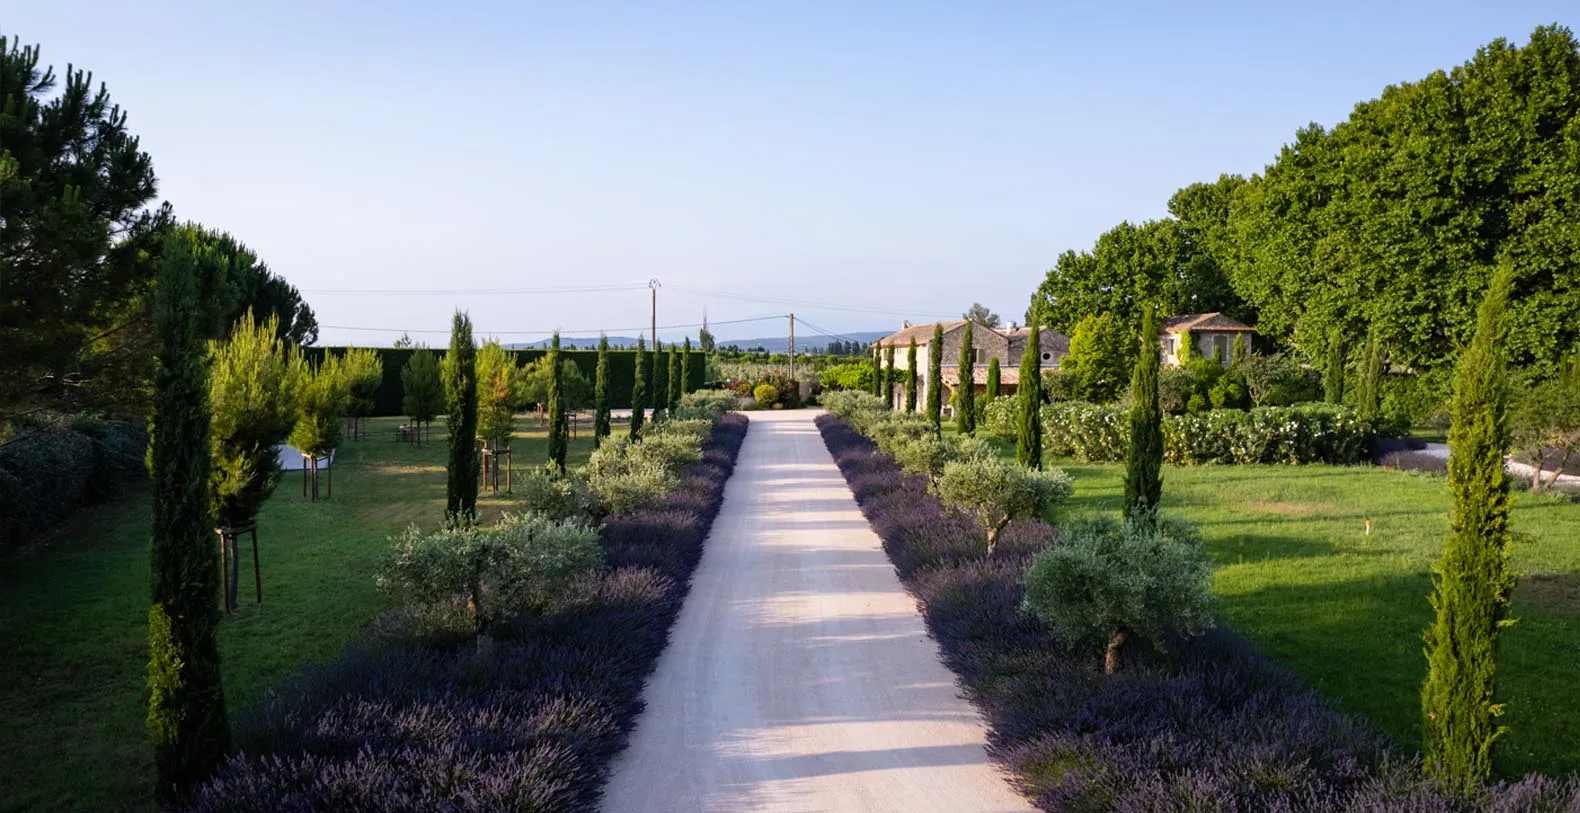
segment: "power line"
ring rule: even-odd
[[[625,285],[619,286],[557,287],[548,288],[450,289],[367,289],[347,288],[325,289],[304,289],[301,293],[319,295],[360,294],[381,295],[418,295],[425,296],[446,295],[461,296],[484,295],[492,296],[599,293],[629,291],[646,289],[646,285]]]
[[[706,296],[710,296],[754,302],[814,308],[814,309],[895,316],[926,316],[929,314],[917,314],[912,311],[872,309],[805,300],[744,294],[674,285],[668,285],[668,289]]]
[[[817,333],[827,337],[862,345],[868,344],[868,342],[863,342],[848,335],[836,333],[827,330],[809,322],[803,318],[797,317],[796,321]]]
[[[549,336],[556,332],[564,334],[611,333],[630,331],[641,332],[649,329],[648,324],[642,326],[583,329],[569,329],[522,331],[477,331],[485,335],[510,336]],[[384,333],[431,334],[450,334],[450,329],[416,329],[350,326],[340,325],[320,325],[321,329]],[[730,320],[711,320],[711,324],[737,324],[784,319],[784,313],[765,316]],[[700,327],[704,323],[692,323],[659,325],[658,330],[665,330]]]

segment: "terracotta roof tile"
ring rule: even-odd
[[[1244,331],[1255,332],[1253,328],[1219,312],[1189,314],[1172,317],[1166,320],[1163,325],[1164,332],[1175,333],[1185,330]]]

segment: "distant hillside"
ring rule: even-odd
[[[770,353],[784,353],[788,351],[788,336],[781,335],[776,337],[738,338],[717,338],[716,343],[720,348],[734,346],[746,350],[761,348]],[[827,345],[831,338],[817,333],[804,336],[797,335],[797,348],[799,352],[815,352]],[[838,338],[844,341],[856,341],[867,345],[889,334],[893,331],[856,331],[843,334]],[[596,348],[599,336],[578,337],[562,336],[562,347],[574,347],[582,349]],[[549,347],[550,339],[529,343],[516,343],[505,345],[508,349],[535,349]],[[609,336],[611,346],[634,346],[638,340],[636,336]],[[669,340],[661,336],[665,342]]]

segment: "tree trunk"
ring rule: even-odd
[[[1112,635],[1106,651],[1104,664],[1105,674],[1113,675],[1118,671],[1120,660],[1120,652],[1130,636],[1130,631],[1126,628],[1118,628]]]
[[[987,538],[987,555],[991,557],[996,547],[997,540],[1002,530],[1007,525],[1008,519],[988,527]]]

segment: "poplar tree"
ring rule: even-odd
[[[1161,410],[1159,392],[1160,347],[1158,324],[1152,307],[1144,309],[1140,351],[1131,382],[1133,401],[1130,416],[1131,441],[1127,453],[1123,513],[1127,519],[1138,513],[1142,516],[1155,517],[1161,498],[1161,469],[1164,453]],[[1243,347],[1243,342],[1237,341],[1237,346]]]
[[[683,388],[683,384],[680,374],[680,363],[678,349],[675,343],[670,344],[667,359],[667,382],[668,386],[667,401],[668,410],[672,413],[678,408]]]
[[[1342,405],[1345,386],[1345,354],[1341,330],[1334,328],[1329,335],[1325,367],[1323,374],[1324,399],[1329,403]]]
[[[149,614],[148,711],[146,721],[154,746],[157,797],[166,805],[176,802],[182,791],[213,772],[230,745],[216,634],[220,620],[216,599],[220,576],[213,533],[214,520],[208,488],[211,464],[211,421],[207,346],[199,330],[199,308],[196,299],[196,262],[190,242],[174,236],[167,239],[153,299],[157,347],[153,378],[153,408],[150,462],[154,485],[154,516],[151,545],[151,603]]]
[[[916,411],[919,396],[918,389],[918,382],[919,378],[917,345],[916,338],[911,336],[907,359],[908,363],[907,370],[906,393],[905,410],[912,413]]]
[[[476,353],[469,316],[458,309],[453,318],[451,343],[443,364],[449,437],[447,468],[446,520],[451,529],[475,525],[481,463],[476,443],[478,416]]]
[[[644,338],[639,336],[635,356],[635,371],[631,400],[632,415],[629,424],[629,436],[633,439],[637,438],[645,420],[646,396],[647,365]]]
[[[556,331],[553,335],[548,355],[550,371],[547,401],[549,418],[548,462],[551,467],[563,471],[565,467],[568,448],[568,423],[562,395],[563,376],[560,360],[560,334]]]
[[[1030,324],[1027,345],[1021,359],[1018,388],[1019,406],[1017,430],[1017,460],[1026,467],[1040,470],[1042,466],[1042,429],[1040,421],[1040,407],[1042,398],[1040,368],[1040,328],[1035,312]]]
[[[974,359],[973,334],[973,326],[971,321],[967,320],[964,330],[958,368],[959,389],[958,410],[956,417],[956,425],[960,435],[974,435],[975,427]]]
[[[684,340],[681,357],[681,392],[682,396],[692,391],[691,381],[692,373],[692,346],[688,335]]]
[[[1001,396],[1001,372],[999,359],[997,355],[990,358],[986,375],[987,376],[985,394],[989,402]]]
[[[611,434],[611,426],[609,400],[609,343],[606,335],[601,335],[598,347],[598,354],[595,375],[594,408],[594,440],[595,446],[600,444],[603,439]]]
[[[1357,417],[1364,421],[1376,421],[1380,416],[1381,394],[1383,371],[1383,349],[1378,328],[1374,325],[1369,332],[1366,353],[1357,387]]]
[[[942,388],[941,373],[942,367],[941,362],[943,342],[942,327],[941,323],[936,323],[934,333],[929,345],[929,366],[926,417],[936,433],[941,427]]]
[[[1493,745],[1507,729],[1495,723],[1506,707],[1496,701],[1496,653],[1500,630],[1513,622],[1507,618],[1509,596],[1516,580],[1510,565],[1509,486],[1503,464],[1509,438],[1506,420],[1508,386],[1501,352],[1511,277],[1506,267],[1495,276],[1478,312],[1476,333],[1457,364],[1453,398],[1448,481],[1452,499],[1450,530],[1442,558],[1434,565],[1436,621],[1425,635],[1429,673],[1422,689],[1426,768],[1437,780],[1468,791],[1490,777]]]

